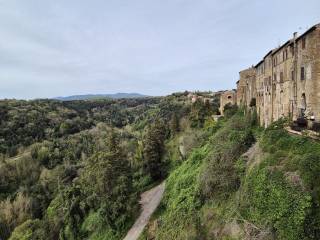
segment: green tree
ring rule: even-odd
[[[9,240],[42,240],[47,238],[46,230],[41,221],[37,219],[33,220],[28,220],[16,228],[15,229],[12,234]]]
[[[226,118],[230,118],[231,117],[235,114],[237,113],[238,109],[237,105],[233,105],[229,103],[225,105],[224,108],[224,115]]]
[[[211,106],[209,102],[207,101],[203,102],[203,100],[199,99],[197,101],[192,104],[191,109],[190,117],[191,123],[191,127],[198,127],[202,128],[204,125],[206,118],[214,113]]]
[[[148,174],[155,181],[160,179],[164,176],[162,171],[164,163],[163,160],[164,149],[165,131],[165,127],[163,122],[156,120],[150,127],[147,131],[144,140],[144,148],[143,152],[144,160],[144,166],[143,166],[145,174]]]
[[[7,238],[9,234],[8,233],[12,231],[15,227],[19,225],[28,219],[32,218],[32,199],[24,194],[20,192],[19,192],[13,202],[8,198],[5,200],[0,202],[0,227],[5,226],[1,228],[0,229],[0,239],[7,239]],[[4,230],[3,232],[2,230],[3,228]]]
[[[119,146],[119,142],[120,142],[118,137],[114,129],[112,127],[111,131],[108,136],[107,140],[107,144],[109,148],[110,152],[112,152],[120,154],[119,151],[120,150]]]
[[[87,198],[86,202],[91,208],[96,209],[100,206],[100,210],[104,215],[107,224],[113,228],[117,229],[122,228],[133,210],[132,206],[133,204],[133,199],[132,174],[130,166],[123,149],[119,146],[117,137],[115,133],[111,133],[108,140],[110,150],[107,152],[99,152],[90,157],[81,177],[81,184]]]
[[[173,113],[170,123],[170,129],[171,135],[173,135],[178,132],[179,132],[180,128],[179,123],[179,119],[176,113]]]

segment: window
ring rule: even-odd
[[[300,74],[301,80],[305,80],[305,71],[304,67],[301,67],[301,76]]]
[[[283,72],[280,72],[280,81],[282,84],[284,80],[283,77]]]
[[[274,74],[274,79],[273,79],[276,83],[277,79],[277,76],[278,75]]]
[[[288,56],[288,53],[286,48],[283,52],[283,55],[282,53],[283,56],[282,55],[283,60],[283,61],[287,60]]]
[[[302,40],[301,46],[302,44],[302,49],[305,49],[306,45],[306,41],[304,37]]]
[[[291,80],[294,81],[294,71],[291,71]]]
[[[291,45],[290,48],[291,55],[294,56],[294,46]]]
[[[229,99],[230,99],[233,97],[231,96],[226,97]]]

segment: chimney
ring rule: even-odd
[[[293,34],[293,39],[296,39],[297,38],[297,34],[299,33],[295,32]]]

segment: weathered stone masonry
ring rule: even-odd
[[[261,61],[254,66],[239,73],[240,77],[237,86],[236,101],[237,105],[249,108],[255,103],[261,126],[266,126],[282,117],[288,117],[293,120],[295,120],[300,117],[304,117],[311,121],[315,121],[320,122],[320,24],[317,24],[298,37],[295,32],[294,37],[281,46],[268,52]],[[221,101],[221,110],[223,107],[224,101]],[[221,99],[225,98],[222,93]]]
[[[237,99],[236,95],[236,91],[235,90],[232,90],[228,91],[224,91],[220,96],[220,109],[219,109],[222,116],[224,111],[224,106],[228,104],[235,105],[237,103],[236,100]]]

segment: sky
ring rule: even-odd
[[[235,88],[235,83],[238,79],[238,72],[255,64],[270,50],[287,41],[295,31],[301,34],[310,27],[320,22],[320,0],[314,0],[193,0],[13,0],[0,0],[0,98],[15,98],[20,99],[47,98],[80,94],[96,94],[126,92],[136,92],[149,95],[164,95],[179,91],[208,90],[214,91]]]

